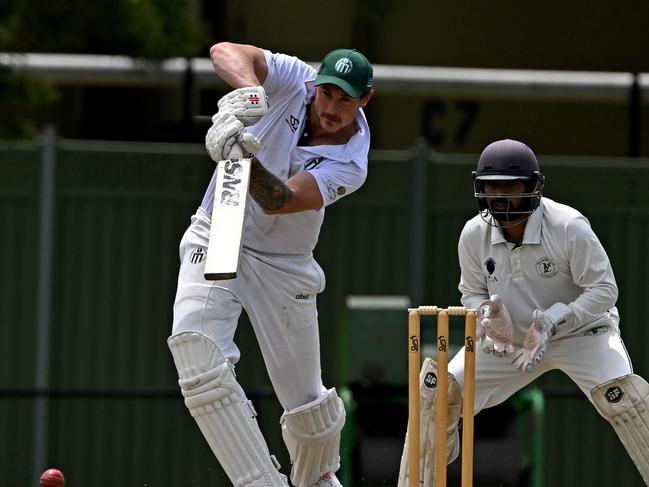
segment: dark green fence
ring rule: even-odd
[[[178,243],[210,177],[212,163],[199,146],[52,141],[54,178],[43,181],[44,142],[0,145],[0,315],[2,326],[0,345],[0,467],[11,485],[34,485],[34,464],[56,465],[66,472],[71,486],[181,486],[228,485],[176,391],[176,375],[167,346],[178,265]],[[319,298],[324,375],[327,386],[341,385],[340,359],[351,352],[341,341],[340,329],[347,295],[408,295],[415,304],[457,304],[457,238],[464,221],[475,213],[470,174],[476,155],[440,155],[419,146],[410,151],[372,153],[368,180],[361,190],[328,209],[316,255],[327,275],[327,288]],[[649,356],[643,351],[649,338],[640,305],[649,293],[644,277],[648,275],[649,161],[541,157],[548,196],[578,207],[590,220],[611,256],[619,286],[623,336],[639,374],[649,377]],[[583,399],[547,396],[544,473],[547,485],[643,485],[611,429]],[[281,411],[273,397],[252,333],[244,319],[236,335],[243,355],[236,372],[254,399],[271,448],[287,470],[288,462],[277,424]],[[42,208],[52,209],[50,247],[43,240]],[[50,285],[39,296],[39,279],[47,276],[47,249],[51,250]],[[568,386],[562,376],[549,374],[541,386]],[[45,206],[41,196],[49,183],[54,193]]]

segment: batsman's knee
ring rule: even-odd
[[[206,336],[198,332],[186,331],[171,336],[167,341],[175,363],[179,378],[178,382],[185,400],[187,407],[191,409],[204,403],[210,403],[221,399],[234,393],[239,395],[240,387],[236,380],[233,369],[233,365],[226,359],[220,349]]]

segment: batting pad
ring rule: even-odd
[[[646,484],[649,485],[649,385],[641,376],[630,374],[601,384],[590,391],[594,403],[602,415],[610,422]]]
[[[433,487],[435,460],[435,402],[437,378],[437,363],[430,358],[425,358],[419,375],[420,389],[420,459],[419,464],[420,474],[419,485],[423,487]],[[448,373],[448,402],[447,441],[448,463],[454,462],[459,453],[459,438],[458,427],[463,405],[462,389],[452,373]],[[407,431],[402,456],[398,481],[398,487],[408,487],[408,433]]]
[[[336,390],[332,388],[314,401],[284,413],[281,419],[283,439],[290,454],[291,461],[293,465],[290,477],[295,487],[308,487],[316,483],[321,476],[328,472],[334,473],[340,466],[339,448],[340,444],[340,436],[345,420],[345,411],[342,401],[337,394]]]
[[[187,407],[230,480],[235,487],[289,487],[285,477],[278,472],[279,464],[270,454],[257,424],[255,411],[243,392],[235,377],[232,364],[226,360],[219,348],[206,336],[196,332],[183,332],[170,336],[168,342],[179,376],[179,383]]]

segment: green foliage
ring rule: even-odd
[[[199,19],[192,15],[188,0],[98,0],[91,2],[84,0],[67,0],[63,2],[40,2],[35,5],[22,1],[13,1],[14,21],[17,25],[5,49],[23,52],[46,52],[112,54],[146,58],[155,60],[179,56],[194,56],[206,37],[206,29]]]
[[[171,0],[119,0],[126,17],[132,19],[126,36],[131,40],[134,51],[139,51],[143,57],[160,58],[172,56],[189,56],[196,55],[206,37],[206,29],[197,19],[190,17],[187,2]]]
[[[0,139],[28,139],[36,136],[38,129],[33,121],[33,114],[37,111],[47,107],[59,99],[59,92],[49,83],[26,76],[13,73],[6,69],[0,69]]]
[[[9,1],[4,3],[0,3],[0,49],[2,49],[9,44],[19,23],[19,17],[18,13],[20,10],[20,2],[16,2],[12,5]]]
[[[121,55],[143,58],[156,61],[171,57],[195,56],[206,40],[207,28],[192,13],[189,0],[67,0],[60,2],[36,2],[25,0],[7,0],[0,3],[0,52],[79,53]],[[38,131],[31,119],[36,112],[46,108],[57,100],[59,95],[56,89],[48,82],[13,73],[0,67],[0,138],[30,138]]]

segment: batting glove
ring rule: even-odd
[[[551,325],[546,323],[543,312],[538,309],[533,312],[533,320],[527,332],[523,343],[523,347],[516,351],[513,356],[513,363],[516,368],[527,372],[533,372],[543,358],[545,353],[548,341],[551,335]]]
[[[256,123],[268,112],[269,106],[268,98],[262,85],[253,87],[246,87],[235,89],[220,99],[218,103],[219,110],[224,110],[232,112],[246,127]]]
[[[220,111],[212,117],[213,124],[208,131],[205,138],[206,148],[211,158],[216,162],[223,160],[229,159],[229,155],[232,148],[239,140],[239,138],[243,132],[243,123],[237,119],[233,113],[228,111]]]

